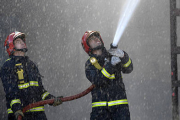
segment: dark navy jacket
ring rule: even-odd
[[[131,60],[126,52],[124,52],[124,56],[125,57],[121,58],[121,62],[115,66],[112,65],[110,61],[111,57],[108,52],[104,49],[103,53],[104,54],[100,56],[94,55],[93,54],[89,57],[95,57],[98,61],[98,62],[102,68],[103,66],[104,71],[106,71],[105,73],[112,75],[113,73],[115,76],[115,78],[113,79],[108,78],[103,72],[102,70],[98,70],[95,66],[91,64],[90,59],[88,60],[87,61],[85,65],[85,70],[86,76],[89,81],[96,86],[91,92],[92,96],[92,103],[97,102],[102,102],[106,101],[106,102],[119,100],[126,99],[127,99],[125,91],[125,87],[123,81],[121,72],[122,73],[130,73],[133,69],[133,67],[132,60]]]
[[[8,109],[8,113],[13,113],[18,110],[19,110],[28,105],[35,102],[47,99],[54,98],[54,96],[50,94],[43,88],[41,76],[36,65],[26,56],[25,57],[19,56],[14,56],[12,57],[6,61],[1,69],[1,79],[3,84],[4,90],[6,94],[6,100],[7,104],[6,104]],[[18,64],[20,63],[22,64],[21,68],[23,69],[24,73],[23,72],[24,80],[20,82],[18,78],[17,69],[16,64]],[[44,111],[44,106],[42,106],[31,110],[30,112]]]

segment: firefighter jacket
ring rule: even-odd
[[[121,59],[121,62],[115,66],[112,65],[110,61],[111,57],[109,53],[107,52],[105,48],[104,47],[103,53],[101,56],[93,55],[95,54],[90,55],[90,59],[88,59],[85,65],[85,71],[87,79],[93,84],[95,85],[95,88],[91,91],[92,97],[92,107],[96,107],[109,106],[117,106],[121,104],[128,104],[128,103],[125,91],[125,87],[123,81],[122,74],[120,73],[129,73],[133,70],[133,66],[132,61],[129,57],[127,53],[124,50],[124,57],[119,59]],[[94,65],[92,65],[91,61],[90,61],[92,57],[96,58],[96,59],[101,67],[103,67],[100,69],[96,69],[98,68]]]
[[[50,99],[54,98],[54,96],[50,94],[43,88],[41,76],[36,65],[26,56],[25,57],[19,56],[12,56],[10,59],[6,60],[6,61],[1,69],[1,79],[3,84],[4,90],[6,94],[6,103],[8,110],[8,114],[10,113],[14,113],[15,111],[23,109],[26,106],[32,103],[43,100]],[[25,112],[33,112],[44,111],[44,106],[40,106],[31,109]]]

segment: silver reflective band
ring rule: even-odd
[[[115,75],[114,74],[110,75],[105,69],[104,67],[101,71],[104,76],[110,79],[115,79]]]
[[[30,81],[30,86],[38,86],[38,82],[36,81]]]
[[[26,84],[18,85],[19,89],[29,88],[27,87],[29,87],[29,83],[24,83]]]
[[[41,107],[35,107],[28,110],[25,112],[33,112],[40,111],[44,111],[44,106],[39,106]],[[9,114],[14,112],[10,109],[12,108],[10,108],[7,110],[8,114]]]
[[[7,110],[8,114],[9,114],[14,112],[10,109],[12,108],[10,108]]]
[[[31,112],[40,111],[44,111],[44,106],[39,106],[41,107],[36,107],[32,108],[25,112]]]
[[[123,67],[128,67],[131,63],[131,59],[129,57],[129,61],[125,64],[123,64]]]
[[[42,95],[42,100],[44,100],[49,94],[50,93],[46,92]]]
[[[127,99],[121,99],[123,100],[110,101],[108,102],[104,101],[100,102],[96,102],[92,103],[92,107],[97,107],[104,106],[108,105],[106,106],[113,106],[123,104],[128,104],[128,103]]]
[[[19,84],[18,87],[20,89],[28,88],[30,86],[39,86],[37,81],[30,81],[29,83]]]
[[[14,99],[16,100],[12,100],[10,104],[11,108],[12,106],[12,105],[17,103],[21,104],[21,103],[20,99]]]

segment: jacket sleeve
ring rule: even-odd
[[[124,51],[124,56],[125,57],[121,58],[122,68],[122,72],[125,73],[131,73],[133,70],[133,65],[132,61],[129,57],[127,53]]]
[[[99,70],[92,65],[89,60],[88,60],[85,65],[85,71],[87,79],[93,84],[95,84],[97,87],[97,85],[101,85],[108,82],[110,79],[114,79],[115,77],[114,73],[113,75],[114,71],[114,67],[110,64],[112,63],[108,62],[107,63],[103,68],[102,70]]]
[[[39,72],[38,68],[36,66],[37,74],[38,72],[38,77],[39,91],[41,93],[39,93],[41,96],[42,100],[52,99],[56,97],[54,96],[48,92],[48,91],[44,89],[42,82],[42,77]]]
[[[14,69],[12,68],[14,67],[9,67],[3,66],[1,70],[1,79],[3,84],[4,90],[6,94],[6,99],[7,103],[10,107],[13,112],[17,112],[16,111],[21,109],[21,103],[20,94],[19,90],[18,85],[17,75]]]

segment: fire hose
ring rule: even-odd
[[[78,94],[72,96],[61,98],[59,98],[63,101],[62,102],[70,101],[76,99],[77,99],[84,96],[90,92],[92,91],[92,89],[96,86],[92,84],[91,86],[82,92]],[[35,107],[48,104],[53,104],[54,100],[55,99],[51,99],[47,100],[41,101],[34,103],[30,104],[23,108],[22,112],[24,113],[28,110],[34,107]],[[18,117],[18,120],[22,120],[22,116],[20,114]]]

